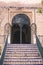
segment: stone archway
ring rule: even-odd
[[[30,19],[27,15],[23,14],[18,14],[14,16],[12,20],[12,24],[11,33],[11,43],[23,43],[24,44],[25,43],[29,43],[30,45],[31,41],[31,30],[30,23]]]

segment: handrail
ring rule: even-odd
[[[8,35],[5,42],[5,44],[2,54],[0,61],[0,65],[3,65],[4,58],[7,45],[8,37]]]
[[[42,45],[41,45],[43,48],[43,35],[38,35],[38,37]]]
[[[31,27],[33,32],[34,32],[34,34],[36,38],[36,42],[39,50],[43,60],[43,46],[42,48],[41,43],[36,33],[37,28],[35,23],[32,23]],[[42,35],[38,35],[42,37],[43,37]]]
[[[43,60],[43,46],[42,48],[41,43],[37,35],[36,36],[36,42],[39,50],[42,57]]]

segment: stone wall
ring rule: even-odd
[[[5,37],[3,38],[2,36],[6,34],[6,32],[5,27],[6,23],[10,23],[11,26],[12,24],[12,18],[17,14],[26,14],[30,19],[30,24],[34,23],[36,23],[37,29],[37,33],[36,31],[37,35],[43,35],[43,29],[42,31],[43,27],[43,13],[41,14],[42,13],[37,13],[35,10],[35,18],[34,15],[34,9],[20,9],[8,8],[10,9],[4,8],[0,8],[0,35],[3,35],[1,36],[0,37],[0,47],[4,48],[3,47],[3,43],[4,44]],[[34,43],[35,40],[34,37],[35,39],[34,34],[31,29],[31,43]],[[9,38],[10,40],[10,36],[9,34]],[[34,21],[34,19],[35,19],[35,20]],[[31,26],[32,25],[30,25],[30,26]]]

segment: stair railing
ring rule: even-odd
[[[7,35],[5,40],[5,44],[3,50],[0,60],[0,65],[3,65],[4,58],[6,50],[6,49],[8,42],[8,35]]]
[[[36,42],[39,50],[42,57],[43,60],[43,48],[39,39],[37,35],[37,30],[36,32],[37,28],[37,27],[35,23],[32,23],[31,28],[31,29],[34,34],[36,38]]]
[[[11,27],[10,23],[7,23],[5,26],[6,35],[5,38],[5,43],[3,51],[1,57],[0,61],[0,65],[3,65],[4,58],[7,46],[8,42],[8,38],[10,33],[10,29]]]
[[[36,36],[36,42],[39,50],[42,57],[43,60],[43,48],[39,39],[37,35]]]

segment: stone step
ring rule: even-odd
[[[14,50],[12,49],[17,50],[38,50],[38,48],[21,48],[17,47],[19,48],[11,47],[13,48],[9,47],[10,48],[7,47],[8,50],[12,50],[10,49]]]
[[[6,55],[5,58],[42,58],[39,56],[21,56],[17,55],[13,56],[14,55],[10,56]]]
[[[3,64],[6,65],[43,65],[43,64],[27,64],[23,63],[25,64]]]
[[[29,48],[18,48],[20,47],[17,48],[13,47],[15,48],[11,47],[13,48],[8,47],[10,48],[7,47],[7,50],[38,50],[38,48],[31,48],[33,47]]]
[[[17,51],[6,51],[7,54],[11,54],[9,53],[13,54],[11,53],[16,54],[25,54],[23,53],[28,54],[28,53],[31,54],[29,53],[33,54],[38,53],[39,55],[39,51],[32,51],[34,52],[30,51],[26,51],[22,52],[21,50],[21,52],[19,51],[15,52]]]
[[[36,49],[37,45],[7,45],[7,47],[35,47]]]
[[[13,51],[9,51],[5,53],[8,54],[33,54],[37,53],[39,56],[39,52],[31,52],[33,51],[29,52],[31,51],[27,52],[17,52]]]
[[[9,44],[6,46],[37,46],[37,44],[31,44],[33,43],[29,44],[21,44],[17,43],[19,44],[13,43],[15,44]]]
[[[24,55],[26,54],[22,55],[17,54],[13,55],[15,54],[11,55],[7,55],[7,54],[4,56],[9,58],[10,57],[15,57],[13,58],[18,57],[18,58],[21,57],[19,58],[23,57],[24,58],[25,57],[30,58],[34,57],[32,58],[40,58],[42,56],[34,55]]]
[[[39,58],[40,59],[42,57],[38,56],[40,57],[34,56],[35,57],[31,56],[26,57],[28,56],[6,56],[4,57],[9,59],[10,58],[14,59],[12,58]]]
[[[37,46],[23,46],[25,47],[21,46],[13,46],[13,48],[37,48]],[[12,46],[7,46],[8,48],[12,48]]]
[[[8,48],[5,50],[38,50],[38,48]]]
[[[23,53],[28,52],[39,52],[39,50],[22,50],[24,51],[20,50],[6,50],[6,52],[17,52],[15,51],[20,52],[25,52]]]
[[[9,65],[14,64],[15,65],[16,64],[20,65],[18,64],[22,65],[21,64],[23,65],[24,64],[28,65],[26,64],[30,65],[28,64],[43,64],[43,62],[41,61],[37,62],[39,61],[35,62],[37,61],[33,62],[35,61],[29,61],[31,62],[28,61],[24,62],[26,61],[17,62],[19,61],[15,62],[13,62],[9,61],[11,62],[8,61],[3,63],[4,64],[11,64]]]
[[[22,50],[24,51],[20,50],[6,50],[6,53],[39,53],[39,50]]]
[[[31,44],[33,45],[29,44],[31,45],[27,44],[26,45],[24,44],[25,45],[21,44],[8,44],[7,47],[13,47],[11,46],[16,47],[37,47],[37,44]]]
[[[33,58],[29,59],[30,58],[26,59],[22,58],[23,59],[19,58],[17,58],[11,59],[13,58],[8,58],[3,60],[5,61],[3,62],[10,61],[12,62],[19,61],[17,62],[21,61],[19,62],[24,61],[29,61],[27,62],[32,61],[42,61],[41,57],[40,59],[35,58],[34,60]]]
[[[22,47],[20,48],[24,47],[27,48],[32,47],[37,48],[37,45],[30,44],[32,45],[26,44],[8,44],[7,47],[16,47],[14,48],[18,47]]]
[[[23,59],[21,58],[28,59],[28,58],[31,59],[41,59],[40,55],[39,57],[35,56],[34,57],[32,56],[33,57],[29,56],[28,57],[26,56],[5,56],[5,59],[7,59],[11,58],[9,59],[13,58],[11,59],[19,58]]]

